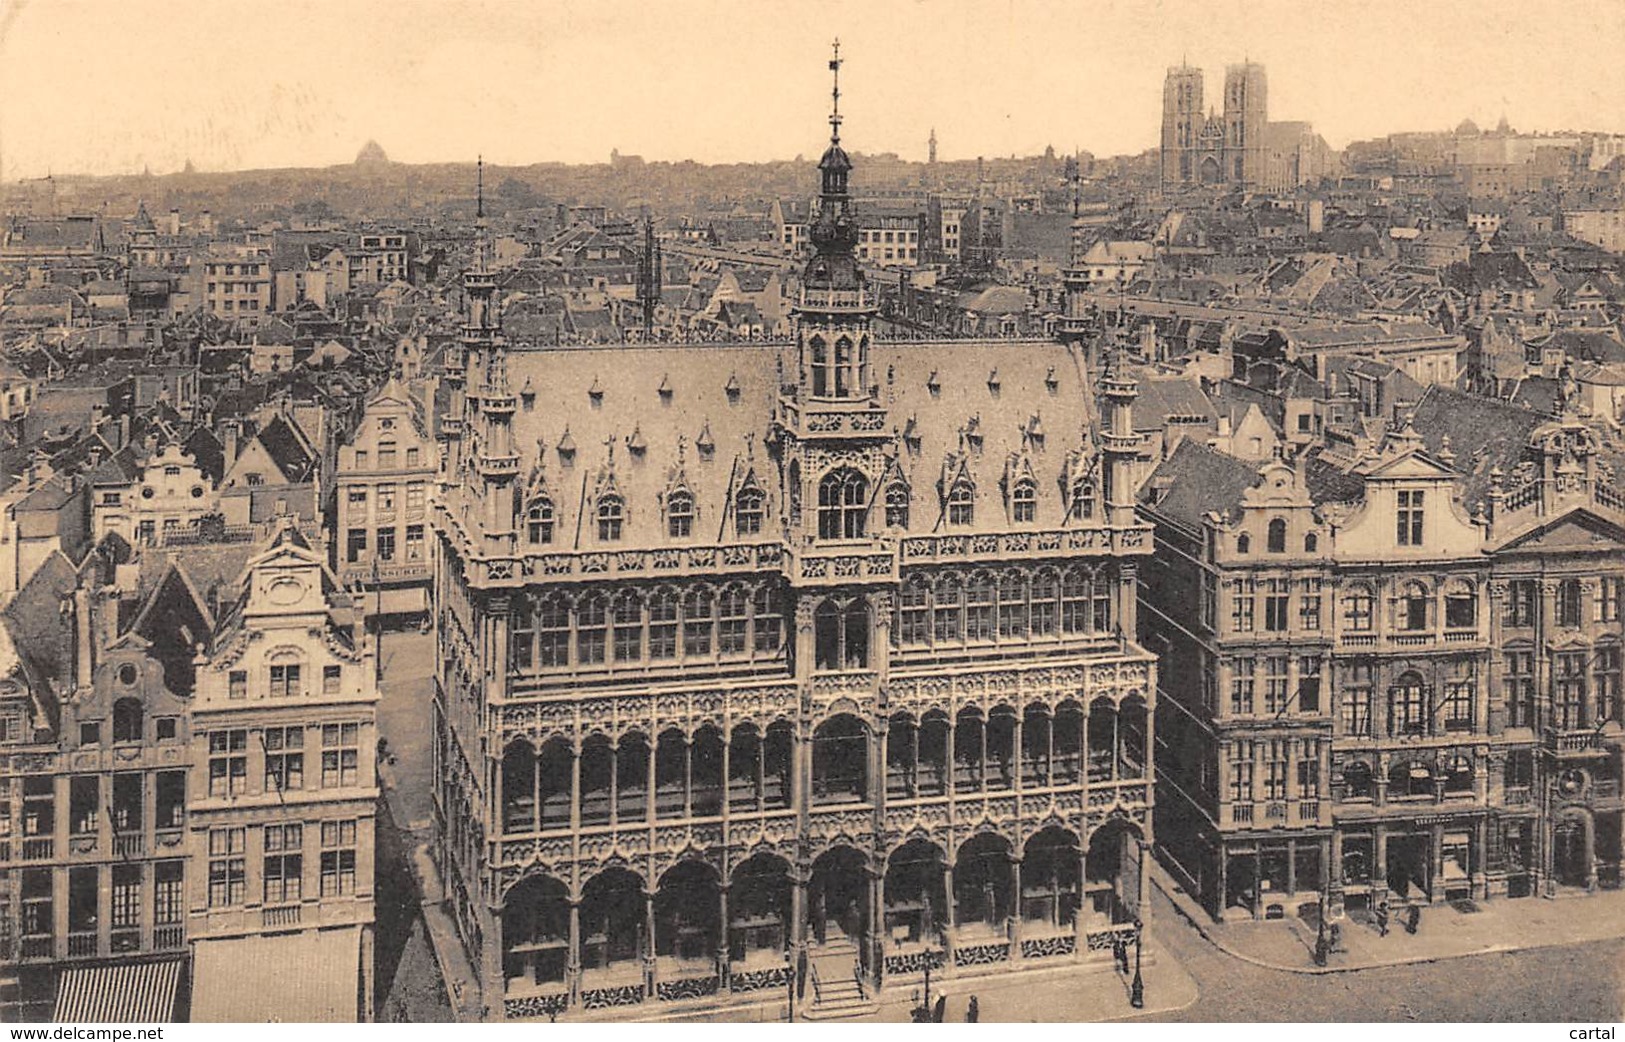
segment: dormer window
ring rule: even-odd
[[[1011,509],[1013,521],[1017,523],[1032,523],[1036,517],[1036,487],[1030,479],[1022,479],[1015,484],[1011,494]]]
[[[1047,392],[1052,396],[1058,393],[1059,382],[1056,373],[1055,367],[1051,366],[1047,372],[1044,381]]]
[[[1398,495],[1398,505],[1396,515],[1396,535],[1398,546],[1421,546],[1423,542],[1424,523],[1423,502],[1424,492],[1419,490],[1399,490]]]
[[[741,491],[738,495],[735,508],[735,521],[736,533],[740,536],[749,536],[761,534],[765,516],[765,495],[760,489],[748,488]]]
[[[937,370],[932,370],[928,376],[926,386],[932,398],[936,398],[940,396],[941,390],[941,384]]]
[[[672,402],[674,394],[674,390],[669,379],[669,375],[663,375],[662,380],[657,390],[662,406],[670,406]]]
[[[741,387],[736,374],[731,374],[724,388],[727,399],[730,405],[738,404],[741,394]]]
[[[961,480],[954,483],[949,490],[946,513],[947,521],[950,525],[967,526],[974,523],[974,487],[967,481]]]
[[[526,519],[528,542],[534,546],[552,544],[554,527],[554,507],[550,499],[544,497],[532,501],[528,510]]]
[[[1250,535],[1243,533],[1237,537],[1236,544],[1236,553],[1239,555],[1245,555],[1250,553]]]
[[[671,538],[689,538],[692,533],[694,517],[694,501],[692,495],[685,490],[677,490],[668,496],[667,513],[668,533]]]
[[[1001,389],[1001,384],[997,368],[991,370],[987,379],[987,386],[991,396],[998,397]]]
[[[895,482],[887,488],[885,504],[885,522],[887,527],[893,529],[907,529],[909,521],[909,490],[900,482]]]
[[[1087,520],[1093,518],[1095,511],[1095,489],[1092,481],[1082,479],[1073,484],[1070,508],[1070,515],[1073,520]]]
[[[593,408],[601,408],[605,393],[596,376],[587,393],[589,397],[590,403]]]
[[[576,444],[567,426],[556,447],[562,465],[566,467],[573,466],[576,453]]]
[[[621,540],[624,514],[624,505],[620,496],[613,494],[607,494],[599,498],[597,509],[598,535],[600,541],[612,542]]]

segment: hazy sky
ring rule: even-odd
[[[1625,0],[664,0],[432,0],[0,0],[0,175],[9,180],[55,172],[173,171],[190,158],[200,170],[348,163],[369,137],[401,161],[466,160],[481,151],[492,162],[604,161],[613,147],[651,159],[756,160],[818,154],[827,127],[829,41],[842,39],[845,140],[852,149],[924,158],[928,129],[936,127],[944,160],[1079,147],[1101,155],[1139,151],[1157,143],[1162,77],[1183,56],[1209,71],[1208,98],[1218,102],[1224,63],[1250,58],[1268,67],[1271,118],[1311,120],[1334,146],[1396,130],[1446,128],[1468,115],[1489,127],[1504,112],[1517,129],[1625,129]]]

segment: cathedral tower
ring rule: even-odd
[[[1168,70],[1164,88],[1161,145],[1161,181],[1164,186],[1189,182],[1194,179],[1195,152],[1204,121],[1203,106],[1204,79],[1202,71],[1183,63]]]
[[[1231,183],[1249,187],[1261,184],[1264,178],[1265,144],[1267,117],[1267,83],[1264,65],[1248,62],[1229,66],[1226,73],[1224,96],[1224,119],[1225,179]]]

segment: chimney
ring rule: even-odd
[[[221,436],[224,452],[224,462],[227,469],[236,461],[238,454],[238,445],[240,434],[240,427],[237,420],[229,420],[222,424]]]
[[[173,237],[179,237],[181,230],[181,218],[179,208],[171,208],[168,219],[167,234]]]

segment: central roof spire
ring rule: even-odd
[[[839,41],[837,37],[833,43],[833,56],[829,63],[829,68],[832,73],[832,112],[829,120],[832,132],[831,137],[832,144],[839,145],[840,135],[839,131],[841,120],[839,112],[839,71],[841,63],[839,51]]]

